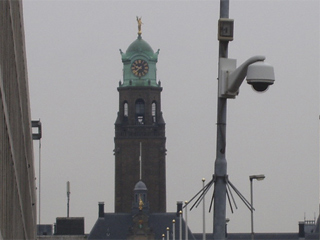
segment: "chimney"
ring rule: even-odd
[[[182,201],[177,201],[177,213],[176,214],[178,218],[179,216],[179,212],[182,211],[182,207],[183,203]]]
[[[299,222],[299,238],[304,238],[305,236],[305,222]]]
[[[99,202],[98,206],[99,204],[99,218],[104,218],[104,202]]]

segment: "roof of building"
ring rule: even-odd
[[[130,44],[126,51],[127,57],[130,53],[143,52],[147,54],[153,55],[154,53],[154,52],[150,45],[144,40],[143,40],[141,36],[138,36],[138,37],[135,41]]]
[[[144,182],[140,180],[141,181],[137,182],[134,188],[134,191],[147,191],[147,188]]]
[[[133,224],[133,219],[135,216],[130,213],[105,213],[103,218],[99,218],[96,222],[89,235],[88,239],[127,239],[131,231]],[[175,220],[175,235],[177,240],[179,237],[179,232],[178,232],[180,221],[176,214],[177,213],[152,213],[148,214],[148,223],[150,228],[154,234],[155,239],[161,239],[163,234],[167,234],[167,227],[169,227],[170,235],[172,235],[173,220]],[[189,228],[188,234],[189,240],[195,240]],[[185,230],[185,223],[182,219],[182,226]],[[183,231],[183,240],[185,235],[185,231]]]
[[[151,46],[144,40],[143,40],[141,36],[137,36],[139,37],[131,43],[127,49],[125,53],[120,50],[121,55],[122,57],[122,61],[124,62],[129,61],[135,57],[137,56],[141,56],[141,55],[148,59],[148,61],[150,61],[157,62],[158,58],[159,50],[156,52],[154,52]]]

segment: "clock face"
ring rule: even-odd
[[[144,76],[148,73],[149,67],[147,62],[143,60],[139,59],[137,60],[136,60],[132,63],[131,68],[132,72],[134,75],[139,77]]]

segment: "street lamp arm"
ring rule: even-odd
[[[265,60],[265,56],[254,56],[245,61],[244,63],[237,68],[228,76],[228,80],[229,84],[228,92],[232,93],[236,93],[239,89],[240,86],[247,75],[247,70],[250,64],[260,61],[264,61]]]

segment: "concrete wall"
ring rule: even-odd
[[[0,239],[36,239],[36,203],[35,180],[33,152],[31,122],[29,100],[24,33],[24,29],[21,0],[10,1],[8,0],[0,0],[0,27],[1,31],[0,38]]]

